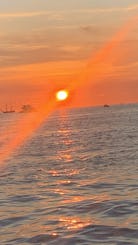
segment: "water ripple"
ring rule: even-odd
[[[63,113],[58,112],[41,125],[40,129],[9,159],[6,167],[1,167],[0,180],[0,244],[7,245],[35,244],[40,245],[44,244],[51,245],[86,245],[99,244],[103,245],[107,244],[112,245],[136,245],[138,238],[138,229],[137,210],[138,206],[137,197],[137,176],[138,170],[137,165],[138,153],[137,149],[138,137],[138,105],[128,106],[111,107],[108,111],[103,108],[89,108],[74,110],[70,110]],[[0,116],[3,123],[0,126],[0,132],[6,132],[8,125],[14,127],[14,133],[10,132],[10,137],[15,135],[16,127],[15,123],[17,115],[13,117],[8,118]],[[0,145],[6,144],[6,139],[3,135],[0,141]]]

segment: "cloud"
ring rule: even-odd
[[[51,11],[40,11],[36,12],[25,12],[9,13],[0,13],[0,19],[11,19],[20,18],[24,18],[29,17],[27,18],[37,17],[46,16],[50,19],[55,20],[62,20],[63,18],[62,12],[60,13],[61,12]]]
[[[0,66],[4,67],[5,66],[11,66],[15,65],[28,64],[42,62],[56,61],[67,60],[71,60],[82,59],[84,55],[84,48],[81,43],[73,40],[69,39],[65,42],[61,35],[60,35],[54,31],[55,32],[49,33],[43,30],[37,31],[38,32],[32,31],[31,33],[21,34],[15,33],[17,34],[9,34],[1,35],[0,52]],[[67,35],[70,36],[70,34]]]
[[[78,58],[82,59],[83,57],[83,53],[79,52],[80,48],[80,47],[68,45],[62,46],[63,45],[56,46],[52,45],[50,46],[42,44],[42,43],[38,45],[33,44],[28,45],[24,43],[20,44],[17,44],[9,46],[8,45],[4,48],[0,46],[0,66],[3,67],[7,67],[25,64],[34,64],[39,62],[43,63],[48,62],[55,62],[55,61],[59,62],[63,60],[69,61],[70,60],[77,60]]]
[[[87,33],[97,34],[95,35],[99,34],[103,34],[101,33],[105,34],[105,28],[103,31],[103,28],[96,25],[92,25],[88,24],[89,25],[81,25],[80,28],[81,30]]]
[[[82,9],[74,10],[74,12],[83,13],[105,13],[120,12],[125,12],[138,10],[138,3],[137,5],[133,5],[125,7],[120,8],[116,7],[112,8],[98,8]]]
[[[30,35],[18,35],[14,36],[8,35],[1,37],[0,52],[0,67],[8,67],[16,65],[29,64],[41,62],[44,63],[44,62],[68,60],[75,60],[79,59],[81,60],[85,59],[96,52],[104,45],[105,41],[103,40],[97,41],[97,38],[92,40],[90,43],[87,39],[80,42],[73,40],[69,40],[65,42],[57,37],[56,42],[52,39],[47,40],[47,35],[41,35],[41,31],[40,33],[33,33]],[[119,50],[121,57],[125,57],[125,61],[126,63],[130,61],[134,62],[138,57],[137,46],[137,42],[136,38],[131,40],[125,40],[122,42],[116,44],[116,50]],[[89,31],[93,30],[93,26],[81,26],[82,30],[89,32]],[[124,62],[124,58],[119,58],[119,61],[117,58],[117,62]],[[117,57],[113,54],[113,58]],[[98,32],[102,31],[100,28]],[[85,36],[87,35],[82,35]]]
[[[64,46],[59,47],[59,49],[64,51],[67,52],[75,52],[80,51],[82,47],[80,46],[75,45],[77,46],[74,45],[64,45],[66,46],[62,45]]]
[[[7,13],[0,13],[0,19],[2,19],[22,18],[29,17],[29,18],[33,17],[42,16],[46,16],[52,19],[59,20],[63,20],[64,17],[65,19],[66,14],[74,13],[78,14],[77,13],[85,14],[92,13],[100,13],[121,12],[125,12],[138,10],[138,4],[134,5],[131,5],[126,7],[118,8],[120,7],[116,8],[118,7],[110,8],[98,8],[80,9],[75,9],[70,11],[64,10],[66,11],[45,11],[25,12]]]
[[[20,12],[16,13],[0,13],[0,18],[4,18],[2,19],[9,18],[18,18],[31,17],[43,15],[46,15],[48,13],[46,12]]]
[[[138,10],[138,4],[130,6],[129,6],[125,9],[128,11]]]

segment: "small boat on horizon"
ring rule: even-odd
[[[2,113],[14,113],[16,111],[12,109],[12,108],[11,106],[9,110],[7,104],[5,110],[2,110]]]
[[[107,104],[105,104],[104,107],[106,108],[111,107]]]
[[[26,113],[35,112],[36,111],[34,107],[29,104],[26,104],[22,106],[21,109],[20,113]]]

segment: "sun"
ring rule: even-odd
[[[67,99],[69,95],[69,92],[66,90],[59,90],[56,94],[56,99],[59,101],[63,101]]]

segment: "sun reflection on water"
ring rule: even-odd
[[[89,223],[90,225],[92,221],[89,221],[84,219],[82,220],[78,217],[63,217],[58,220],[63,223],[63,226],[67,228],[69,230],[73,230],[82,228],[89,225]]]
[[[73,143],[74,145],[74,140],[72,136],[72,130],[70,124],[71,123],[70,120],[68,113],[65,111],[59,113],[62,113],[59,115],[58,128],[57,135],[58,133],[58,138],[62,147],[57,150],[57,160],[61,160],[65,162],[63,163],[68,163],[73,161],[72,153],[70,149],[72,149]]]

